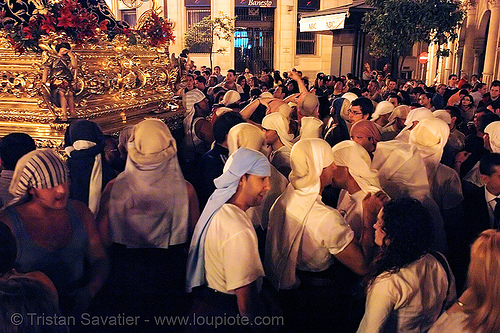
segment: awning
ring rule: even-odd
[[[365,4],[365,0],[351,0],[350,3],[345,4],[330,8],[309,12],[300,13],[301,18],[299,22],[301,32],[316,32],[330,34],[332,30],[343,29],[346,17],[349,17],[349,13],[363,13],[372,9],[373,8]]]
[[[300,26],[300,32],[307,32],[326,31],[339,29],[343,29],[347,12],[343,12],[343,13],[328,15],[309,17],[301,18],[299,22]]]

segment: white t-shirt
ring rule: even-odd
[[[354,237],[354,233],[338,211],[321,203],[321,196],[318,196],[304,222],[305,227],[297,262],[297,268],[301,270],[316,272],[323,271],[330,267],[334,260],[333,256],[341,252],[350,244]]]
[[[205,250],[204,254],[205,262],[206,279],[209,287],[218,291],[231,294],[235,294],[235,289],[245,286],[259,279],[265,275],[258,251],[258,243],[256,234],[252,223],[244,211],[232,204],[225,203],[214,216],[208,228],[205,241]]]
[[[365,313],[357,332],[426,332],[438,318],[442,309],[444,300],[449,306],[456,298],[454,279],[451,280],[450,292],[447,298],[448,282],[446,271],[433,255],[427,254],[394,274],[384,273],[378,276],[369,289],[367,297]]]

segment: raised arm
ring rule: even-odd
[[[290,70],[292,71],[288,72],[288,76],[292,79],[296,81],[299,87],[300,94],[301,93],[306,93],[308,92],[306,87],[303,81],[295,70]]]
[[[260,103],[260,99],[256,99],[245,107],[240,111],[240,115],[244,118],[242,119],[249,119],[255,111],[259,105]]]
[[[354,238],[349,245],[342,251],[334,256],[340,261],[358,275],[363,275],[367,274],[369,266],[373,258],[374,234],[373,224],[375,224],[377,220],[377,216],[382,207],[383,203],[389,198],[383,192],[379,192],[375,194],[368,193],[363,200],[363,228],[359,244]]]

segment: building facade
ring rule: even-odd
[[[482,75],[482,81],[489,85],[493,80],[500,79],[500,47],[499,43],[500,11],[500,0],[467,0],[463,2],[466,12],[466,16],[459,34],[459,38],[456,42],[447,44],[451,52],[450,56],[445,58],[436,58],[437,45],[429,45],[429,62],[427,66],[426,84],[429,85],[435,82],[442,82],[446,84],[449,74],[466,74],[470,77],[473,74]]]
[[[248,66],[255,73],[265,68],[285,71],[296,68],[312,79],[319,72],[335,75],[350,73],[360,76],[366,61],[374,69],[381,70],[386,60],[372,58],[367,51],[371,39],[361,29],[362,16],[369,9],[363,0],[165,0],[157,5],[174,24],[175,43],[170,46],[170,52],[179,55],[184,47],[184,35],[188,28],[207,16],[217,16],[221,12],[231,17],[236,17],[234,38],[230,41],[215,40],[214,50],[222,49],[226,52],[213,54],[213,65],[219,65],[223,71],[234,67],[240,73]],[[449,74],[479,74],[486,83],[500,78],[500,47],[499,43],[500,9],[500,0],[464,0],[464,7],[467,13],[457,41],[446,46],[450,49],[450,56],[437,58],[437,45],[416,44],[402,66],[402,77],[424,80],[428,85],[447,81]],[[154,6],[152,0],[145,0],[137,10],[127,7],[122,0],[106,0],[116,17],[134,25],[142,13]],[[198,66],[210,64],[208,49],[193,49],[190,56]],[[428,51],[428,61],[425,65],[418,62],[418,57],[423,51]]]
[[[245,67],[249,67],[253,72],[257,72],[264,68],[288,71],[292,68],[296,68],[310,76],[321,71],[328,74],[332,73],[332,68],[337,62],[332,60],[334,49],[332,48],[334,37],[332,33],[318,34],[311,32],[300,32],[300,17],[331,8],[339,7],[353,2],[350,0],[192,0],[168,0],[161,4],[165,15],[174,23],[174,33],[177,41],[169,47],[171,52],[177,55],[184,49],[184,35],[189,27],[208,15],[217,16],[220,12],[236,18],[235,25],[236,30],[233,41],[215,40],[214,50],[222,48],[226,52],[213,54],[213,65],[219,65],[223,71],[234,67],[237,71],[243,71]],[[106,0],[117,18],[125,20],[132,25],[138,20],[141,14],[152,6],[151,0],[144,2],[138,9],[131,9],[124,5],[121,0]],[[191,50],[190,58],[199,66],[209,64],[209,53],[202,49]],[[349,52],[344,52],[344,59],[348,57]]]

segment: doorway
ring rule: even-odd
[[[239,73],[244,72],[244,69],[248,67],[252,73],[259,74],[262,69],[273,69],[273,40],[274,34],[272,29],[252,28],[236,28],[235,33],[235,70]]]
[[[274,29],[274,8],[246,7],[240,7],[236,6],[236,28],[234,36],[235,56],[235,70],[239,73],[243,73],[247,66],[253,74],[260,74],[261,69],[273,69]]]

